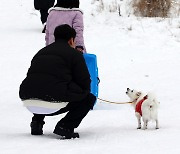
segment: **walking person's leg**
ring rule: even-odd
[[[42,33],[45,33],[46,27],[46,23],[48,15],[48,10],[41,9],[40,11],[41,17],[41,21],[44,27],[43,28]]]
[[[40,10],[41,20],[42,24],[46,23],[48,15],[48,10],[42,9]]]

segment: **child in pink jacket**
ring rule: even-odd
[[[85,53],[86,51],[84,43],[83,32],[84,28],[83,21],[83,14],[82,10],[79,9],[79,0],[57,0],[57,4],[53,8],[49,9],[49,14],[46,25],[46,34],[45,38],[46,42],[46,45],[48,45],[54,42],[54,31],[56,27],[63,24],[67,24],[74,28],[77,34],[75,39],[76,49],[80,51]]]

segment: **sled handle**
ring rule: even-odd
[[[98,83],[99,85],[100,81],[99,76],[98,78],[97,76]]]

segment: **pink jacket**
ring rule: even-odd
[[[74,28],[76,31],[76,36],[75,40],[76,46],[83,46],[84,50],[85,53],[86,51],[84,43],[83,32],[84,28],[83,21],[83,12],[78,8],[73,8],[71,9],[58,7],[54,7],[50,9],[49,10],[49,14],[46,25],[46,34],[45,38],[46,42],[46,45],[48,45],[54,42],[54,37],[53,32],[54,34],[54,29],[58,26],[62,24],[67,24]]]

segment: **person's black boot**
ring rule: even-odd
[[[31,129],[31,135],[42,135],[43,133],[43,125],[46,123],[43,121],[44,122],[32,121],[30,125]]]
[[[78,133],[74,133],[74,129],[71,129],[65,128],[58,123],[55,128],[53,132],[54,134],[59,135],[63,138],[60,139],[73,139],[71,138],[75,139],[73,138],[79,138],[79,134]]]

